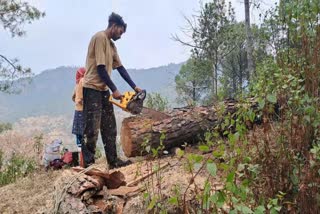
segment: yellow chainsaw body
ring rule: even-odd
[[[128,92],[124,92],[123,96],[119,102],[118,102],[114,100],[113,99],[112,95],[110,95],[109,101],[115,105],[119,107],[125,111],[129,111],[127,110],[127,106],[129,102],[133,97],[134,96],[136,95],[136,92],[132,91],[126,91]]]

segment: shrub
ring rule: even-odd
[[[36,162],[33,160],[28,159],[19,155],[13,154],[11,158],[6,162],[5,162],[3,157],[3,153],[0,149],[0,186],[2,186],[15,182],[18,178],[23,177],[29,174],[35,170],[36,168]]]
[[[159,111],[164,111],[168,109],[168,102],[167,98],[166,98],[162,96],[158,93],[152,93],[147,95],[146,104],[147,107]]]
[[[10,123],[0,123],[0,133],[1,133],[7,130],[12,130],[12,124]]]

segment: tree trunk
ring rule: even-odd
[[[215,66],[213,63],[212,68],[212,92],[211,92],[213,97],[215,98]]]
[[[218,81],[218,73],[217,69],[218,71],[218,67],[216,64],[215,73],[215,96],[217,100],[218,98],[218,83],[217,85]]]
[[[255,72],[254,66],[253,55],[253,40],[250,23],[250,5],[249,0],[246,0],[244,1],[245,5],[245,22],[246,30],[247,44],[246,49],[247,47],[247,54],[248,66],[249,80],[250,80]]]
[[[218,125],[221,118],[216,113],[216,109],[212,107],[197,107],[193,108],[185,108],[177,109],[170,113],[170,117],[162,120],[155,121],[144,116],[140,116],[125,118],[122,123],[121,134],[121,142],[124,152],[127,157],[131,157],[145,154],[151,148],[157,148],[160,144],[160,138],[165,149],[169,149],[173,147],[179,146],[185,143],[193,143],[199,141],[199,136],[203,136],[204,133]],[[235,101],[224,102],[226,111],[231,113],[235,112]]]
[[[215,54],[215,60],[214,67],[214,71],[215,75],[214,73],[215,79],[215,87],[214,85],[215,89],[215,97],[217,100],[218,96],[218,83],[217,85],[218,81],[218,66],[219,62],[218,55],[218,51],[216,51]]]
[[[243,52],[241,50],[243,49],[240,44],[239,49],[239,51],[240,49],[238,58],[239,70],[239,85],[240,93],[242,93],[243,85],[243,74],[245,73],[243,69],[243,63],[244,65],[243,61],[245,60],[244,58],[246,57],[243,57]]]
[[[196,94],[196,85],[195,81],[192,81],[192,95],[193,103],[196,103],[197,99]]]

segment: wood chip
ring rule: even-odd
[[[121,196],[128,196],[129,193],[132,193],[139,192],[141,188],[138,186],[128,187],[130,186],[122,186],[116,189],[108,190],[108,192],[110,195]]]

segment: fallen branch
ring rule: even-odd
[[[131,182],[126,185],[129,187],[130,187],[134,186],[142,181],[148,177],[149,177],[154,174],[158,171],[163,169],[168,166],[169,166],[169,162],[166,163],[159,167],[159,168],[160,169],[154,170],[150,173],[145,175],[143,175]]]
[[[122,186],[116,189],[108,190],[108,194],[116,196],[120,196],[125,197],[130,195],[131,197],[132,195],[133,194],[138,193],[142,191],[143,189],[142,187],[136,186],[130,187],[126,186]]]

